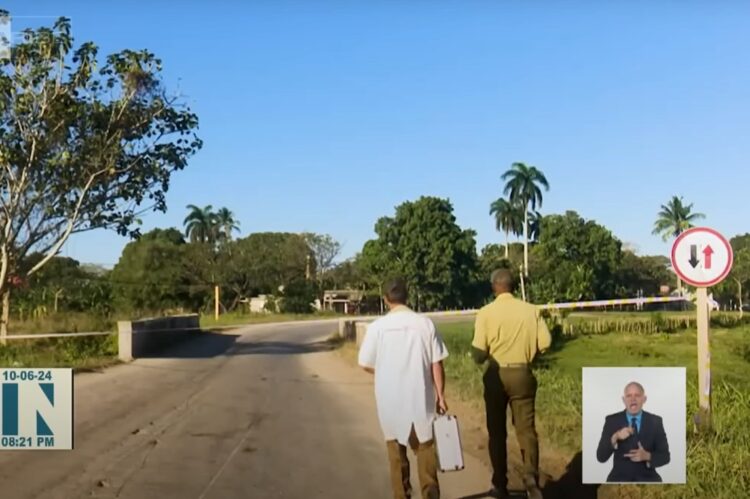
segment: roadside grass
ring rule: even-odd
[[[711,330],[713,433],[694,435],[692,417],[698,405],[697,396],[696,331],[649,334],[605,333],[564,338],[558,336],[552,350],[534,368],[539,384],[537,399],[537,425],[542,442],[548,443],[570,459],[581,450],[581,368],[585,366],[683,366],[687,368],[688,385],[687,404],[687,484],[654,486],[604,486],[610,497],[655,499],[730,498],[746,497],[750,485],[750,404],[750,327],[740,327],[729,330]],[[466,401],[477,404],[482,402],[481,369],[468,357],[473,328],[471,323],[440,324],[439,329],[451,354],[446,361],[447,380]]]
[[[10,340],[7,345],[0,345],[0,368],[29,368],[44,367],[48,368],[69,367],[79,372],[99,369],[119,363],[118,356],[117,335],[113,335],[63,338],[50,338],[35,340]]]
[[[116,331],[116,324],[118,319],[115,317],[105,317],[88,313],[80,312],[61,312],[47,315],[43,317],[21,320],[11,318],[9,322],[9,334],[28,334],[47,333],[52,334],[78,332],[97,332]]]

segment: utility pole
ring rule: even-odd
[[[219,285],[215,285],[215,294],[214,298],[215,302],[215,320],[218,321],[219,319],[219,309],[220,289]]]

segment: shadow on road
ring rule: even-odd
[[[226,334],[219,334],[208,331],[204,331],[199,333],[195,333],[192,338],[183,341],[179,343],[164,347],[158,350],[148,354],[142,355],[141,358],[178,359],[190,359],[211,358],[226,354],[236,343],[240,335]]]
[[[568,464],[565,472],[559,479],[546,483],[543,489],[543,493],[544,499],[565,499],[569,498],[582,499],[597,499],[597,492],[599,485],[582,483],[582,453],[580,450]]]

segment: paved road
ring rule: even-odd
[[[335,324],[255,325],[229,335],[208,334],[157,358],[142,359],[101,372],[75,376],[75,451],[11,451],[0,453],[0,476],[3,498],[170,498],[189,499],[278,498],[390,498],[386,453],[375,414],[371,377],[328,350],[323,340],[335,329]],[[488,487],[489,474],[484,466],[467,455],[467,470],[440,475],[445,499],[474,495]]]

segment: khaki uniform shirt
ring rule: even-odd
[[[474,335],[472,346],[482,351],[488,352],[493,359],[500,364],[531,363],[538,352],[543,352],[551,346],[551,336],[544,320],[541,316],[537,307],[516,298],[511,293],[502,293],[493,302],[480,309],[476,318]]]

